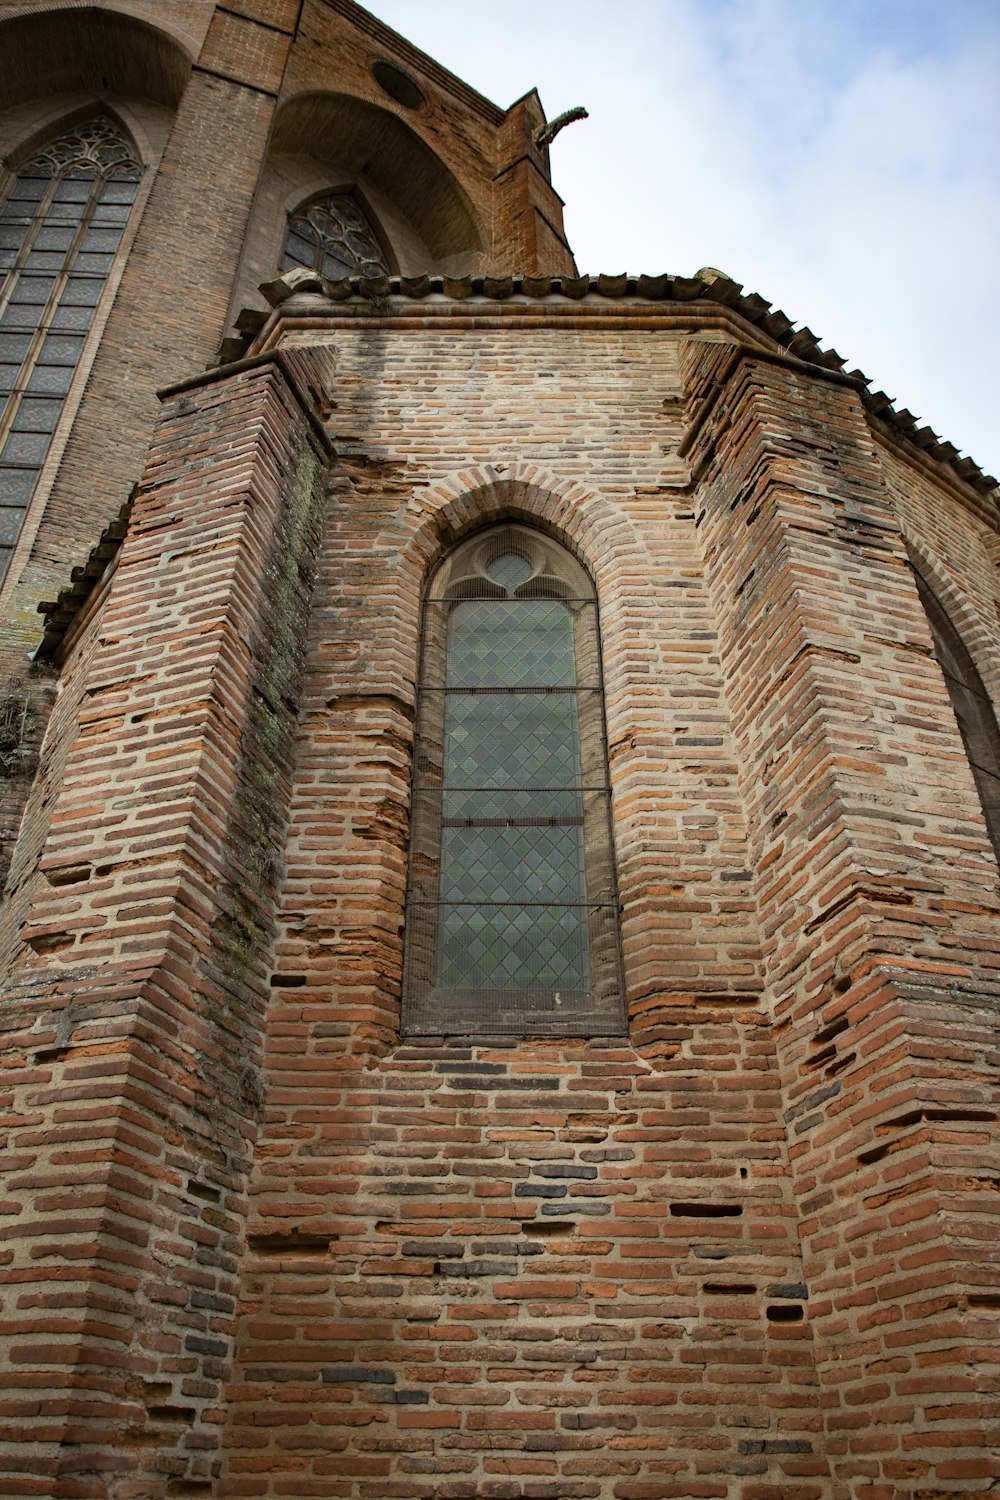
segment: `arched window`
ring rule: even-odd
[[[388,273],[389,267],[385,255],[361,206],[351,192],[333,193],[307,204],[290,217],[281,271],[300,266],[316,270],[331,280],[356,275],[376,277]]]
[[[0,214],[0,576],[4,573],[54,431],[137,191],[141,168],[131,146],[110,118],[101,115],[53,140],[19,169]]]
[[[562,547],[525,527],[506,525],[456,547],[434,577],[425,608],[415,761],[403,1024],[404,1033],[601,1035],[623,1031],[623,1004],[595,592],[585,572]]]
[[[941,667],[980,798],[988,830],[997,856],[1000,861],[1000,733],[992,704],[979,673],[965,644],[940,601],[919,571],[915,568],[917,585],[930,627],[936,655]]]

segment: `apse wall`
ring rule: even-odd
[[[323,1484],[343,1495],[527,1494],[577,1496],[677,1493],[757,1474],[816,1494],[802,1476],[826,1471],[816,1437],[817,1384],[781,1119],[782,1107],[730,728],[687,471],[676,451],[685,427],[677,341],[636,330],[452,329],[447,318],[429,328],[342,325],[320,337],[290,334],[286,349],[315,360],[338,404],[330,425],[338,451],[313,599],[270,989],[258,1137],[220,1493],[282,1495]],[[425,591],[435,566],[459,540],[509,520],[568,547],[594,580],[600,623],[628,1030],[621,1038],[493,1036],[488,1012],[471,1036],[400,1037],[415,700]]]

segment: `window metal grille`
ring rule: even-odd
[[[409,1033],[616,1035],[623,1030],[622,992],[595,599],[582,569],[548,540],[519,527],[506,527],[458,550],[446,567],[447,581],[426,603],[416,749],[403,1027]]]
[[[111,120],[102,115],[60,136],[20,167],[0,214],[0,577],[5,571],[50,444],[134,200],[142,171],[130,145]]]
[[[284,253],[280,269],[284,271],[299,266],[317,270],[330,279],[359,275],[372,277],[388,274],[389,266],[373,229],[359,203],[351,193],[335,193],[309,204],[290,217]]]

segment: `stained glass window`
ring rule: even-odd
[[[411,1033],[603,1034],[622,1030],[622,1006],[603,713],[593,590],[584,570],[550,540],[521,527],[505,527],[458,548],[438,576],[427,603],[418,725],[403,1028]]]
[[[110,118],[100,116],[50,142],[19,170],[0,212],[0,579],[4,574],[57,423],[137,191],[141,170],[130,145]]]
[[[331,280],[356,275],[375,277],[389,273],[388,264],[371,225],[356,198],[351,193],[335,193],[307,205],[290,217],[284,253],[280,269],[284,271],[299,266],[317,270]]]

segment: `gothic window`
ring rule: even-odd
[[[408,1033],[600,1035],[623,1031],[623,1005],[595,593],[585,572],[559,545],[527,528],[508,525],[478,536],[457,548],[437,572],[426,603],[417,721],[403,1028]]]
[[[355,275],[373,277],[388,274],[389,266],[372,227],[356,198],[350,192],[329,194],[303,207],[290,217],[285,249],[280,269],[284,271],[299,266],[314,269],[332,280]]]
[[[136,194],[141,168],[130,145],[109,117],[99,116],[52,141],[19,169],[0,212],[0,574],[2,578],[47,452]]]
[[[1000,860],[1000,735],[992,703],[970,654],[958,631],[924,577],[915,569],[918,590],[928,619],[935,648],[971,767],[994,850]]]

